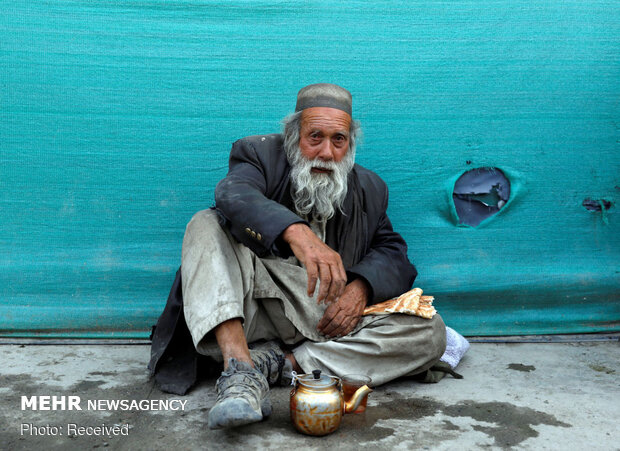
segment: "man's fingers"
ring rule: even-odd
[[[320,273],[319,277],[320,277],[319,293],[317,297],[317,303],[324,301],[331,293],[332,277],[329,265],[325,264],[320,264],[319,267]]]
[[[318,278],[318,270],[317,266],[313,263],[308,263],[306,269],[308,278],[307,293],[309,297],[313,296],[315,291]]]
[[[343,294],[346,287],[346,279],[341,279],[331,283],[335,285],[334,290],[335,294],[335,298],[334,300],[338,298]]]
[[[357,325],[361,317],[352,317],[349,322],[344,328],[343,332],[340,334],[343,336],[347,335],[352,332]]]
[[[360,320],[361,316],[360,314],[350,312],[347,308],[343,309],[339,303],[335,303],[330,305],[325,311],[323,316],[318,325],[317,328],[321,333],[329,337],[342,336],[346,335],[352,331]]]
[[[347,274],[341,259],[339,255],[338,256],[336,267],[336,272],[338,275],[337,281],[338,279],[338,297],[342,295],[346,287],[347,281]]]
[[[347,276],[346,271],[343,265],[341,260],[340,259],[339,266],[340,279],[342,282],[342,292],[341,291],[340,296],[344,290],[346,287],[348,277]]]
[[[332,337],[337,335],[337,331],[339,331],[345,318],[343,312],[339,311],[325,327],[323,328],[321,332],[328,337]]]
[[[330,337],[343,336],[351,332],[357,324],[360,318],[357,314],[352,316],[344,310],[337,308],[335,312],[331,311],[329,307],[326,310],[324,315],[318,326],[319,331],[325,335]]]
[[[346,277],[346,272],[344,268],[340,259],[339,258],[330,266],[332,277],[331,284],[329,293],[326,302],[331,303],[335,302],[344,292],[346,285],[347,280]]]
[[[317,325],[317,329],[322,333],[324,328],[331,322],[335,315],[340,309],[336,304],[330,304],[324,312],[323,316]]]
[[[330,336],[344,336],[351,332],[354,328],[358,321],[358,318],[354,317],[345,317],[340,326],[330,332]]]

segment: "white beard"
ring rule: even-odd
[[[319,221],[325,221],[333,217],[337,209],[341,209],[347,193],[347,183],[348,175],[354,165],[355,151],[350,149],[343,159],[337,163],[333,161],[327,162],[318,159],[308,160],[302,155],[298,145],[295,145],[293,149],[286,149],[289,162],[291,166],[292,196],[298,214],[307,218],[311,217]],[[329,169],[332,173],[314,173],[310,170],[314,167]]]

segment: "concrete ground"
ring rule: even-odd
[[[561,343],[474,343],[458,369],[465,379],[457,380],[449,376],[437,384],[427,385],[403,379],[380,387],[370,395],[366,413],[346,415],[338,431],[322,438],[304,436],[294,430],[289,418],[289,388],[272,389],[274,412],[267,421],[233,430],[211,431],[206,426],[207,413],[215,400],[213,379],[204,381],[185,397],[161,393],[149,379],[145,368],[149,354],[148,345],[0,345],[0,449],[13,450],[54,449],[236,449],[399,449],[463,450],[476,449],[582,450],[620,450],[620,386],[620,346],[617,337],[603,342]],[[30,402],[35,395],[79,396],[81,410],[36,410],[21,405],[23,395]],[[180,401],[185,401],[184,410],[139,410],[110,410],[105,404],[108,400],[140,401],[145,400],[175,400],[169,407],[180,408]],[[108,429],[105,435],[88,435],[96,432],[103,425]],[[89,410],[89,402],[95,404],[105,410]]]

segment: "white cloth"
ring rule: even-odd
[[[469,341],[453,329],[447,326],[446,327],[446,338],[447,340],[446,349],[440,360],[441,361],[449,364],[452,369],[455,369],[458,365],[460,361],[470,347]]]

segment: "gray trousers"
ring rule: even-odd
[[[371,376],[374,385],[380,385],[401,376],[412,375],[426,370],[439,360],[446,347],[445,325],[439,315],[430,320],[408,315],[364,316],[351,334],[332,340],[319,334],[316,327],[326,307],[316,302],[317,289],[313,299],[307,296],[307,273],[295,258],[283,259],[275,257],[259,258],[250,249],[236,241],[227,230],[221,227],[214,210],[205,210],[197,213],[188,224],[183,242],[182,259],[182,275],[185,318],[198,353],[222,359],[213,334],[208,334],[219,324],[232,318],[241,318],[248,343],[260,340],[279,339],[291,347],[296,361],[306,374],[317,368],[328,374],[340,376],[353,373]]]

